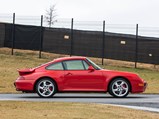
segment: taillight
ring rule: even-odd
[[[26,79],[22,76],[20,76],[20,78],[19,76],[17,80],[24,80]]]

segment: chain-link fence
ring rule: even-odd
[[[0,47],[8,47],[12,48],[12,54],[14,53],[13,50],[15,48],[20,49],[39,50],[39,57],[41,57],[41,51],[43,51],[61,54],[76,55],[102,58],[102,65],[103,63],[103,59],[113,59],[118,60],[135,62],[135,68],[137,62],[154,64],[159,65],[159,28],[157,27],[154,28],[150,27],[140,27],[137,23],[136,25],[126,24],[108,24],[104,21],[77,21],[73,19],[57,19],[57,20],[52,27],[48,27],[44,19],[43,21],[43,16],[39,17],[31,17],[17,16],[13,15],[0,15]]]

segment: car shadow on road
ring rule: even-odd
[[[148,98],[149,97],[141,96],[130,96],[122,98],[117,98],[110,96],[68,96],[64,95],[66,96],[55,96],[48,98],[44,98],[37,96],[22,96],[18,98],[20,98],[35,99],[120,99],[118,100],[123,99],[137,99],[142,98],[140,99],[144,98]]]

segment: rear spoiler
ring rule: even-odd
[[[20,76],[21,76],[33,73],[35,70],[36,69],[25,69],[21,70],[16,70],[18,71]]]

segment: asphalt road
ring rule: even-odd
[[[36,94],[0,94],[0,100],[8,100],[25,101],[29,101],[52,102],[75,102],[90,103],[94,103],[111,104],[123,105],[134,106],[143,107],[154,108],[159,110],[159,95],[155,95],[137,94],[129,94],[128,97],[124,98],[114,98],[108,94],[98,93],[57,93],[59,94],[55,94],[54,97],[50,98],[41,98]]]

